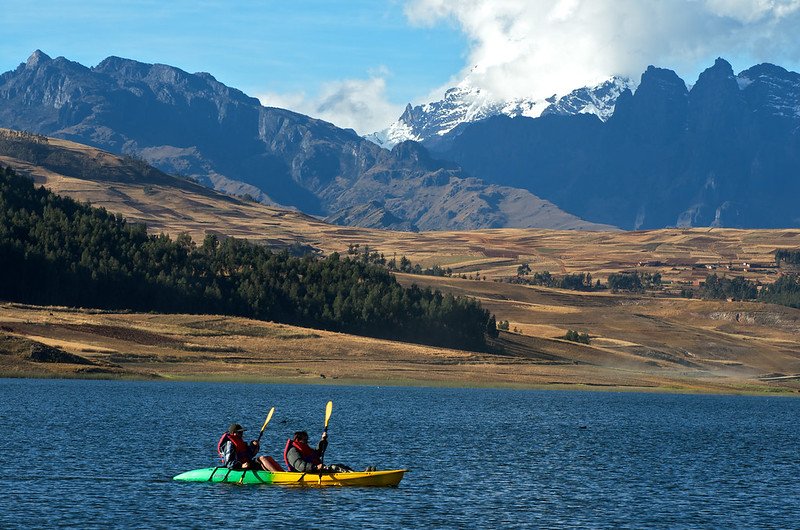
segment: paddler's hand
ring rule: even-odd
[[[321,436],[321,441],[327,441],[327,436],[328,438],[327,431],[324,431]]]
[[[252,442],[251,440],[251,445],[254,449],[258,450],[260,445],[259,446],[259,442],[257,440],[253,440]]]

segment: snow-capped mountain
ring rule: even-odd
[[[386,129],[364,136],[369,140],[388,149],[405,140],[423,141],[446,134],[461,124],[473,122],[497,115],[536,117],[549,114],[569,115],[586,113],[598,116],[602,121],[606,121],[613,113],[617,98],[626,89],[633,90],[635,85],[630,79],[614,76],[595,86],[579,88],[563,96],[554,95],[543,99],[522,98],[506,101],[497,98],[484,89],[473,86],[468,79],[447,90],[442,100],[412,107],[409,103],[400,118]]]
[[[796,204],[800,193],[800,74],[766,63],[751,67],[736,76],[729,62],[719,58],[701,74],[691,88],[672,70],[648,66],[635,92],[624,90],[617,100],[613,115],[605,123],[590,116],[550,117],[551,119],[513,119],[500,115],[469,124],[440,137],[431,148],[435,159],[454,162],[473,175],[493,184],[525,189],[586,220],[632,229],[679,227],[780,228],[800,226],[800,212]]]

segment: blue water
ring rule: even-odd
[[[53,526],[82,528],[117,527],[246,527],[383,528],[544,527],[637,528],[797,528],[800,524],[800,400],[788,398],[501,390],[36,380],[0,380],[0,528]],[[353,467],[412,468],[398,488],[302,488],[173,482],[170,477],[185,470],[214,465],[216,440],[231,421],[241,422],[255,435],[271,405],[277,409],[261,443],[263,449],[277,458],[289,433],[304,428],[317,440],[328,398],[334,402],[327,462],[343,462]]]

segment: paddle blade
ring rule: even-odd
[[[262,434],[267,425],[270,421],[272,417],[276,407],[272,407],[269,412],[263,425],[261,429]]]
[[[332,410],[333,406],[332,401],[328,401],[326,405],[325,418],[325,428],[327,431],[329,421],[332,413]]]

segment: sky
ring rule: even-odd
[[[260,99],[264,105],[287,108],[329,121],[364,134],[382,129],[398,118],[407,103],[418,104],[442,98],[445,89],[468,77],[471,83],[502,98],[545,97],[598,82],[609,75],[624,75],[637,80],[649,64],[675,70],[689,85],[720,56],[731,62],[736,72],[762,62],[771,62],[797,72],[800,66],[800,0],[346,0],[264,0],[257,2],[182,0],[139,1],[3,0],[0,16],[0,72],[16,69],[36,49],[92,67],[111,54],[150,63],[165,63],[190,72],[209,72],[222,82]]]

